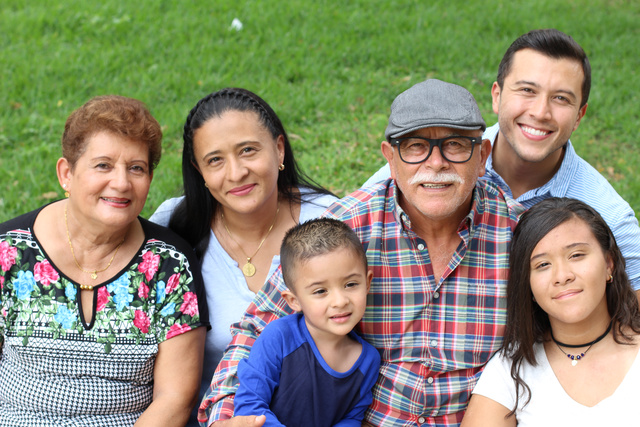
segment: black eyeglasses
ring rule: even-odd
[[[473,154],[474,146],[482,142],[482,137],[456,136],[451,136],[439,139],[432,139],[416,136],[409,136],[411,137],[390,138],[390,145],[397,147],[401,160],[406,163],[413,164],[421,163],[427,160],[430,156],[434,147],[438,147],[443,158],[449,162],[454,163],[464,163],[470,160]]]

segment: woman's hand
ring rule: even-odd
[[[195,405],[199,388],[204,355],[204,346],[206,331],[205,327],[198,328],[166,340],[160,344],[154,367],[154,377],[153,402],[136,422],[135,427],[152,426],[170,426],[183,427],[186,423],[192,409]]]

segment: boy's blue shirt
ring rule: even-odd
[[[267,415],[265,426],[360,426],[366,410],[372,401],[372,388],[378,377],[380,358],[378,351],[354,332],[349,333],[351,337],[361,343],[362,351],[357,361],[347,372],[341,373],[331,369],[322,357],[309,332],[302,314],[296,313],[271,322],[264,330],[253,346],[249,358],[241,361],[238,367],[240,386],[235,397],[235,415]]]

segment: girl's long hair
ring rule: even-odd
[[[617,245],[613,234],[603,218],[591,207],[580,201],[567,198],[549,198],[535,205],[523,214],[514,232],[511,247],[509,276],[507,288],[507,317],[505,335],[502,353],[511,359],[511,375],[516,385],[516,403],[509,416],[513,415],[518,407],[521,391],[527,393],[526,405],[531,397],[531,390],[520,375],[522,365],[525,361],[533,366],[537,365],[534,349],[534,343],[541,343],[548,338],[551,329],[548,316],[533,299],[530,282],[530,261],[532,252],[538,243],[551,231],[560,225],[574,218],[584,221],[590,228],[605,255],[611,259],[613,264],[613,279],[606,287],[606,298],[608,310],[613,322],[613,339],[620,344],[630,344],[634,338],[623,331],[627,328],[637,334],[640,333],[640,315],[637,298],[631,287],[625,268],[625,261]]]

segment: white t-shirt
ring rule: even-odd
[[[525,406],[526,391],[520,390],[520,399],[516,413],[518,427],[537,426],[551,427],[622,426],[640,426],[640,416],[637,409],[640,401],[640,352],[623,380],[613,394],[591,408],[578,403],[567,394],[556,377],[548,361],[542,344],[534,344],[534,350],[538,366],[533,367],[524,361],[521,370],[521,376],[529,387],[532,395],[530,402]],[[499,352],[487,364],[473,392],[491,399],[511,410],[515,402],[515,384],[510,374],[511,360],[503,357]]]

